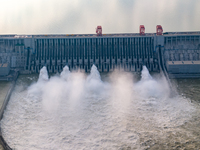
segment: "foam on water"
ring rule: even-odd
[[[92,65],[91,72],[87,77],[84,73],[78,72],[70,72],[68,67],[65,66],[60,76],[54,76],[49,79],[46,67],[41,69],[38,81],[23,91],[17,91],[18,85],[15,89],[8,104],[1,123],[2,132],[3,136],[10,146],[15,149],[46,149],[50,150],[57,149],[119,149],[125,146],[137,149],[141,149],[140,136],[149,131],[156,133],[157,131],[162,132],[164,127],[172,127],[179,126],[191,118],[192,113],[195,109],[188,100],[178,95],[172,98],[169,97],[169,87],[164,77],[154,78],[149,74],[148,70],[144,65],[140,81],[135,81],[133,74],[116,71],[110,75],[109,83],[102,81],[96,66]]]

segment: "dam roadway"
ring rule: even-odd
[[[200,70],[198,66],[200,65],[200,32],[167,32],[160,35],[157,33],[147,33],[143,35],[138,33],[116,34],[103,34],[99,36],[95,34],[75,34],[71,35],[65,34],[58,35],[54,34],[44,35],[0,35],[0,63],[7,63],[11,69],[19,69],[22,74],[38,73],[43,66],[47,67],[48,72],[52,73],[61,72],[64,66],[68,65],[71,71],[79,69],[89,72],[93,64],[95,64],[100,72],[108,72],[117,69],[126,71],[139,72],[142,70],[142,66],[145,64],[149,71],[154,72],[158,72],[162,69],[165,68],[168,73],[173,77],[184,77],[185,75],[198,77]],[[162,58],[157,55],[161,55],[163,59],[161,65],[158,59]]]

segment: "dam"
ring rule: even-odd
[[[149,72],[162,72],[171,78],[200,77],[200,32],[167,32],[163,33],[161,29],[154,33],[144,33],[144,26],[141,26],[140,33],[118,34],[103,34],[97,30],[97,34],[71,35],[0,35],[0,79],[10,80],[9,75],[16,74],[13,82],[9,89],[1,109],[1,119],[0,141],[5,149],[33,149],[36,144],[38,149],[49,149],[53,147],[53,149],[80,149],[84,147],[98,149],[101,144],[103,148],[124,147],[138,149],[165,145],[163,149],[168,149],[176,147],[187,147],[194,146],[199,147],[198,132],[196,136],[190,134],[189,141],[184,132],[189,133],[179,127],[188,128],[188,124],[184,122],[196,122],[189,128],[198,129],[198,119],[191,115],[195,112],[199,117],[199,108],[197,112],[192,102],[181,95],[172,97],[168,95],[170,92],[170,83],[161,77],[157,79],[150,75]],[[141,77],[138,81],[134,82],[131,76],[122,73],[116,76],[115,73],[109,77],[102,75],[102,81],[99,72],[111,72],[116,69],[129,72],[141,72]],[[177,126],[183,131],[177,135],[181,142],[177,142],[176,136],[171,136],[171,132],[177,132]],[[90,73],[86,79],[80,71],[70,73],[71,70],[82,70]],[[48,79],[48,73],[55,73],[61,72],[60,76],[55,76]],[[190,84],[185,86],[182,82],[182,87],[188,87],[198,93],[198,90],[194,90]],[[19,80],[15,83],[19,73],[28,75],[19,77]],[[27,87],[27,81],[36,83]],[[156,134],[151,142],[152,137],[151,133]],[[40,72],[39,79],[35,76]],[[162,141],[161,137],[167,139]],[[96,141],[89,141],[94,138]],[[12,128],[14,124],[17,128]],[[80,139],[84,141],[80,144]],[[12,140],[8,137],[14,137]],[[115,79],[115,83],[111,82]],[[113,137],[121,137],[113,139]],[[48,114],[50,111],[52,115]]]
[[[200,32],[163,32],[162,27],[158,25],[156,33],[145,33],[145,29],[144,26],[140,26],[140,33],[108,34],[102,34],[102,29],[100,25],[97,28],[96,34],[66,34],[30,35],[0,35],[0,69],[3,70],[3,66],[8,66],[6,72],[0,70],[0,74],[6,75],[9,71],[7,70],[18,70],[23,74],[38,73],[43,66],[47,67],[48,72],[52,73],[61,72],[65,65],[68,65],[70,70],[75,70],[79,69],[89,73],[92,65],[95,64],[100,72],[109,72],[117,69],[126,71],[139,72],[142,70],[142,66],[145,65],[150,72],[158,72],[164,69],[172,77],[198,77],[200,73]]]

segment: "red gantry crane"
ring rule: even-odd
[[[101,26],[97,26],[96,30],[97,36],[102,36],[102,27]]]
[[[144,25],[140,25],[140,35],[145,35],[145,29]]]
[[[156,35],[162,35],[163,33],[163,29],[161,25],[157,25],[156,28]]]

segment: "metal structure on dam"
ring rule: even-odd
[[[120,69],[120,70],[137,72],[141,71],[143,65],[146,65],[149,71],[155,71],[157,72],[165,68],[168,73],[173,73],[177,74],[184,73],[196,74],[200,73],[199,66],[200,62],[200,32],[173,32],[163,33],[162,26],[157,26],[157,30],[156,33],[145,33],[145,29],[144,26],[140,26],[140,33],[118,34],[102,34],[102,29],[100,25],[97,28],[96,34],[90,34],[58,35],[0,35],[0,64],[8,63],[11,69],[19,69],[21,73],[25,73],[25,74],[38,72],[45,65],[50,73],[61,72],[64,66],[68,65],[71,71],[72,70],[80,69],[88,72],[93,64],[95,64],[100,72],[107,72],[112,71],[115,69]]]

